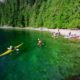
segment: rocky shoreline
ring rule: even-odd
[[[64,35],[67,39],[68,37],[65,36],[69,36],[69,33],[71,33],[70,37],[68,38],[74,37],[75,39],[76,37],[80,39],[80,30],[76,30],[66,29],[50,29],[43,27],[38,28],[28,27],[23,28],[17,27],[0,27],[0,29],[7,29],[12,30],[10,29],[23,30],[32,30],[43,31],[47,31],[55,34],[56,33],[60,32],[60,33],[63,37]]]

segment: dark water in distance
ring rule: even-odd
[[[61,53],[63,52],[64,53],[70,53],[68,52],[69,48],[68,47],[70,46],[65,47],[65,45],[64,45],[62,40],[60,39],[56,39],[56,40],[51,37],[51,36],[52,35],[47,32],[28,31],[24,31],[10,30],[0,30],[0,53],[2,53],[7,50],[5,49],[11,45],[15,46],[21,43],[24,43],[23,46],[20,47],[20,52],[18,53],[15,51],[10,54],[6,55],[2,57],[0,57],[0,80],[65,80],[65,78],[70,74],[71,76],[72,72],[74,74],[80,73],[77,68],[79,68],[80,69],[78,66],[80,65],[77,66],[75,70],[73,70],[73,62],[70,62],[71,58],[69,60],[67,56],[65,59],[65,55]],[[39,47],[38,45],[37,47],[37,39],[39,38],[44,41],[44,46]],[[67,52],[65,52],[64,47],[66,48]]]

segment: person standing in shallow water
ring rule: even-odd
[[[38,46],[42,46],[43,43],[42,40],[41,41],[38,37],[38,43],[37,44]]]

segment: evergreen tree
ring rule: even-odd
[[[17,27],[15,26],[21,27],[21,26],[25,27],[29,26],[36,27],[40,27],[44,26],[42,27],[55,28],[80,28],[80,2],[79,0],[60,0],[62,1],[58,0],[5,0],[2,4],[0,1],[0,25],[8,25],[13,26]]]

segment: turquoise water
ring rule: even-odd
[[[2,57],[0,57],[0,80],[66,80],[67,77],[74,75],[79,75],[80,73],[80,65],[79,50],[80,46],[79,45],[77,42],[75,43],[69,41],[61,38],[54,39],[52,38],[50,33],[46,32],[29,31],[7,30],[0,30],[0,53],[2,53],[7,50],[5,49],[9,46],[12,45],[14,46],[19,44],[23,42],[24,43],[23,46],[20,47],[20,51],[18,53],[15,51],[10,54],[6,55]],[[39,38],[44,41],[44,45],[40,47],[38,46],[37,45],[37,39]],[[70,48],[71,46],[71,50]],[[75,54],[76,52],[76,56]],[[77,45],[79,46],[76,46]]]

